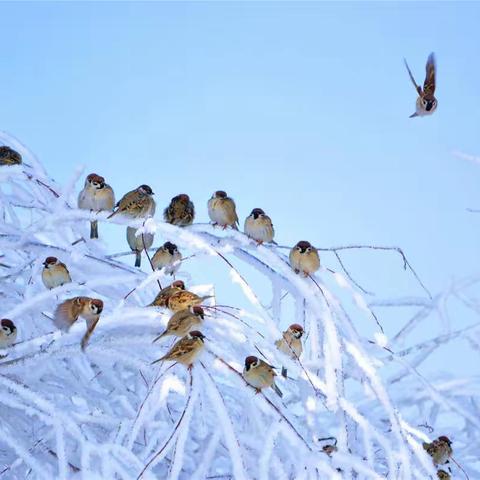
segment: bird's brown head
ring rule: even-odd
[[[252,215],[255,220],[261,216],[265,215],[265,213],[262,209],[258,208],[254,208],[251,213],[251,217]]]
[[[56,257],[47,257],[43,263],[44,266],[48,268],[50,266],[57,264],[58,260]]]
[[[254,368],[258,365],[259,359],[255,356],[249,356],[245,358],[245,368],[248,372],[252,367]]]
[[[223,199],[227,197],[227,193],[224,191],[216,191],[215,193],[215,197],[218,198],[223,198]]]
[[[95,173],[92,173],[87,176],[87,181],[94,187],[98,189],[104,188],[105,184],[105,178]]]
[[[188,203],[190,200],[189,196],[186,194],[180,194],[178,195],[172,199],[172,202],[178,202],[176,201],[183,203]]]
[[[98,314],[102,313],[104,304],[103,305],[103,301],[99,299],[92,299],[90,303],[90,309],[91,309],[93,313]]]
[[[448,445],[452,445],[450,444],[452,443],[448,437],[444,436],[441,436],[437,439],[448,444]]]
[[[295,249],[296,248],[300,253],[310,252],[312,248],[312,245],[307,241],[299,241],[296,245]]]
[[[8,162],[6,163],[15,164],[21,164],[22,162],[22,156],[18,152],[13,149],[9,147],[4,145],[5,146],[0,146],[0,159],[6,159],[4,160]]]
[[[198,306],[193,306],[192,311],[194,314],[202,319],[204,319],[204,311],[202,307]]]
[[[0,323],[1,323],[1,328],[4,332],[6,335],[10,335],[16,331],[16,327],[12,321],[8,319],[2,319]]]
[[[185,285],[183,281],[181,280],[177,280],[172,283],[171,286],[172,287],[178,288],[182,290],[185,290]]]
[[[140,186],[139,186],[137,190],[141,192],[142,194],[147,195],[154,195],[154,193],[150,186],[144,184]]]
[[[174,255],[178,250],[178,249],[176,245],[168,241],[164,243],[163,248],[168,251],[171,255]]]
[[[202,332],[201,332],[197,330],[193,330],[195,331],[191,331],[189,334],[192,339],[199,339],[203,342],[205,338],[205,337]]]
[[[294,324],[290,325],[289,329],[295,337],[295,338],[299,338],[298,339],[302,337],[304,333],[304,330],[302,326],[298,324]]]

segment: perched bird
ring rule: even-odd
[[[152,258],[153,268],[157,270],[164,268],[166,274],[174,275],[180,266],[180,261],[182,260],[182,256],[178,249],[176,245],[168,241],[156,251]]]
[[[47,289],[52,289],[63,285],[72,281],[68,270],[65,264],[61,262],[55,257],[47,257],[43,263],[44,267],[42,271],[42,280],[44,284]]]
[[[155,201],[152,197],[154,193],[149,185],[141,185],[136,189],[129,192],[122,197],[119,202],[115,205],[117,209],[106,218],[110,218],[118,214],[122,214],[130,218],[145,218],[154,215],[156,207]]]
[[[174,312],[178,312],[189,308],[193,306],[199,305],[205,300],[213,297],[209,295],[201,297],[189,291],[185,290],[180,290],[168,296],[166,300],[166,304],[167,308]]]
[[[267,216],[263,210],[259,208],[255,208],[247,218],[246,217],[244,228],[244,233],[249,237],[255,240],[259,244],[266,242],[273,242],[274,230],[270,217]]]
[[[168,352],[162,357],[151,363],[153,364],[165,360],[178,362],[186,366],[190,370],[192,369],[193,363],[201,353],[204,347],[204,342],[205,336],[199,331],[195,330],[190,332],[185,336],[176,342]]]
[[[199,306],[194,306],[174,313],[169,320],[165,331],[153,340],[153,343],[166,336],[170,336],[183,337],[193,329],[200,326],[204,319],[204,310]]]
[[[302,326],[298,324],[293,324],[289,326],[287,330],[282,333],[282,338],[275,342],[276,347],[283,353],[293,359],[297,359],[301,356],[303,349],[302,343],[301,339],[304,333],[304,330]]]
[[[163,288],[157,295],[152,303],[147,306],[151,306],[166,307],[167,305],[167,301],[168,297],[177,292],[185,290],[185,285],[183,281],[179,280],[173,282],[170,286]]]
[[[7,146],[0,146],[0,166],[11,165],[15,165],[22,164],[22,156],[18,152]]]
[[[15,343],[17,336],[17,328],[11,320],[7,319],[2,319],[0,322],[0,349],[4,349],[11,346]]]
[[[243,376],[246,382],[257,390],[258,394],[263,388],[272,387],[281,398],[283,394],[274,382],[276,374],[274,371],[272,366],[255,356],[248,356],[245,360],[245,366],[243,372]]]
[[[329,456],[331,456],[334,452],[338,451],[338,447],[335,445],[329,444],[322,446],[322,451],[328,455]]]
[[[57,306],[53,320],[56,327],[64,331],[68,331],[73,324],[81,317],[85,319],[87,326],[87,330],[81,342],[82,350],[84,350],[93,332],[103,310],[103,301],[99,299],[94,299],[87,297],[75,297],[66,300]]]
[[[416,112],[411,115],[410,118],[418,116],[424,116],[433,114],[437,107],[438,103],[434,95],[436,86],[436,65],[434,52],[432,52],[427,59],[426,68],[426,75],[423,87],[423,89],[417,84],[405,59],[404,60],[405,64],[411,80],[415,87],[419,96],[416,102]]]
[[[175,225],[180,226],[187,226],[192,224],[195,216],[194,205],[187,194],[179,194],[171,199],[171,201],[167,208],[164,211],[164,218],[165,222]]]
[[[110,185],[106,184],[104,178],[94,173],[92,173],[86,177],[84,188],[80,192],[78,198],[78,207],[81,209],[95,211],[112,211],[115,204],[115,198],[113,190]],[[90,222],[91,224],[90,239],[98,238],[98,222],[94,220]]]
[[[438,470],[437,473],[438,478],[441,480],[451,480],[451,475],[447,472],[444,470]]]
[[[430,443],[424,442],[423,445],[424,450],[431,456],[435,465],[442,465],[448,462],[449,459],[452,455],[453,451],[451,447],[451,442],[448,437],[444,436],[440,436],[439,438],[434,440]]]
[[[152,246],[154,239],[154,235],[150,233],[145,233],[136,235],[137,229],[133,227],[127,227],[126,231],[127,241],[132,251],[136,253],[135,267],[141,267],[141,255],[144,248],[148,249]]]
[[[306,277],[315,272],[320,268],[320,258],[317,249],[311,245],[308,241],[299,241],[291,250],[289,256],[290,264],[296,273],[301,273],[305,277]]]
[[[234,229],[238,230],[238,217],[236,211],[236,206],[234,201],[232,198],[228,197],[225,191],[216,191],[208,201],[208,212],[210,220],[212,221],[214,226],[218,225],[224,228],[230,226]]]

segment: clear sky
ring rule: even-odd
[[[319,246],[359,243],[400,245],[433,292],[447,287],[450,281],[479,271],[479,216],[466,211],[467,206],[480,208],[478,189],[480,166],[452,156],[454,149],[480,156],[480,40],[478,3],[130,3],[0,3],[1,28],[0,127],[18,137],[39,156],[52,176],[64,184],[79,164],[104,176],[120,195],[144,182],[152,185],[160,208],[175,194],[187,192],[197,205],[198,221],[207,221],[206,201],[215,189],[225,189],[237,200],[241,222],[253,207],[261,207],[273,218],[279,243],[292,244],[304,238]],[[401,264],[385,255],[357,254],[347,257],[358,278],[380,294],[423,294],[400,270]],[[409,119],[417,96],[402,62],[406,56],[419,84],[423,82],[425,60],[432,50],[437,54],[439,110],[430,118]],[[326,256],[324,262],[337,269],[334,258]],[[116,250],[125,249],[123,233]]]

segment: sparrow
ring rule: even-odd
[[[234,201],[232,198],[228,197],[226,191],[216,191],[208,201],[208,215],[214,226],[218,225],[226,229],[227,226],[231,226],[233,229],[238,230],[238,217],[236,211],[236,206]]]
[[[125,194],[115,206],[117,209],[106,218],[110,218],[118,214],[122,214],[129,218],[145,218],[154,215],[156,207],[155,201],[152,197],[154,193],[149,185],[142,185],[135,189]]]
[[[7,319],[2,319],[0,322],[0,349],[4,349],[11,346],[15,343],[17,336],[17,328],[11,320]]]
[[[173,282],[170,286],[163,288],[157,295],[152,303],[147,306],[151,306],[166,307],[167,305],[167,301],[168,297],[174,293],[185,290],[185,285],[183,281],[179,280]]]
[[[451,480],[451,475],[445,471],[443,470],[438,470],[437,473],[438,478],[441,480]]]
[[[249,237],[255,240],[258,244],[262,244],[264,242],[273,242],[274,230],[270,217],[269,218],[261,208],[254,208],[249,216],[246,218],[244,228],[244,233]]]
[[[104,178],[94,173],[91,173],[86,178],[84,187],[80,192],[78,198],[78,206],[80,209],[97,211],[112,211],[115,204],[115,198],[113,190],[110,185],[106,184]],[[90,235],[90,239],[98,238],[98,222],[94,220],[90,222],[91,226]]]
[[[436,439],[430,443],[424,442],[423,445],[424,450],[431,456],[435,465],[442,465],[447,463],[453,452],[451,446],[451,442],[447,436],[441,436],[437,439]]]
[[[248,356],[245,360],[245,366],[243,372],[243,376],[246,382],[257,390],[258,394],[263,388],[272,387],[281,398],[284,395],[276,385],[274,380],[276,375],[272,366],[260,359],[254,356]]]
[[[434,95],[436,86],[436,65],[434,52],[432,52],[427,59],[426,68],[426,75],[423,87],[423,90],[416,82],[407,63],[406,59],[404,59],[405,64],[411,80],[415,87],[419,96],[416,102],[416,112],[409,116],[412,118],[418,116],[424,116],[433,114],[437,107],[438,103]]]
[[[178,249],[176,245],[168,241],[167,240],[155,253],[152,258],[152,262],[154,269],[159,270],[165,267],[165,274],[174,275],[179,268],[182,256]]]
[[[137,229],[133,227],[127,227],[126,232],[127,241],[132,251],[136,253],[135,267],[141,267],[141,254],[144,249],[148,249],[152,246],[154,239],[154,235],[150,233],[145,233],[136,235]]]
[[[298,324],[293,324],[289,326],[287,330],[282,333],[282,338],[276,341],[275,345],[280,351],[288,356],[293,359],[297,359],[301,356],[303,349],[301,338],[304,334],[304,330],[302,326]]]
[[[308,241],[299,241],[291,250],[289,256],[290,263],[296,274],[300,273],[305,277],[306,277],[315,272],[320,268],[320,261],[317,249],[311,245]]]
[[[195,214],[194,209],[194,205],[187,194],[179,194],[171,199],[169,206],[164,210],[164,218],[165,222],[175,225],[180,226],[187,226],[192,224],[194,219]]]
[[[22,164],[22,156],[18,152],[7,146],[0,146],[0,166],[11,165],[15,165]]]
[[[154,339],[152,343],[166,336],[170,336],[183,337],[191,330],[202,325],[204,318],[204,310],[199,306],[194,306],[174,313],[173,315],[169,320],[165,331]]]
[[[338,451],[338,447],[335,445],[329,444],[322,446],[322,451],[328,455],[329,456],[331,456],[334,452]]]
[[[81,342],[82,351],[87,345],[88,341],[92,334],[103,310],[103,301],[99,299],[94,299],[87,297],[75,297],[66,300],[57,306],[53,320],[56,327],[64,331],[68,331],[73,324],[81,317],[85,319],[87,326],[86,332]]]
[[[167,308],[174,312],[178,312],[189,308],[193,306],[199,305],[205,300],[213,297],[209,295],[201,297],[189,291],[185,290],[180,290],[168,296],[166,300],[166,304]]]
[[[72,281],[68,270],[65,264],[61,262],[55,257],[47,257],[43,263],[44,267],[42,271],[42,280],[44,284],[47,289],[52,289],[63,285]]]
[[[192,369],[193,363],[203,350],[205,336],[199,331],[195,330],[190,332],[185,336],[176,342],[168,352],[162,357],[151,363],[154,364],[163,360],[174,361],[183,364],[190,370]]]

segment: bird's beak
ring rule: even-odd
[[[409,116],[409,118],[413,118],[419,115],[415,112],[414,114],[413,112],[413,114]]]

